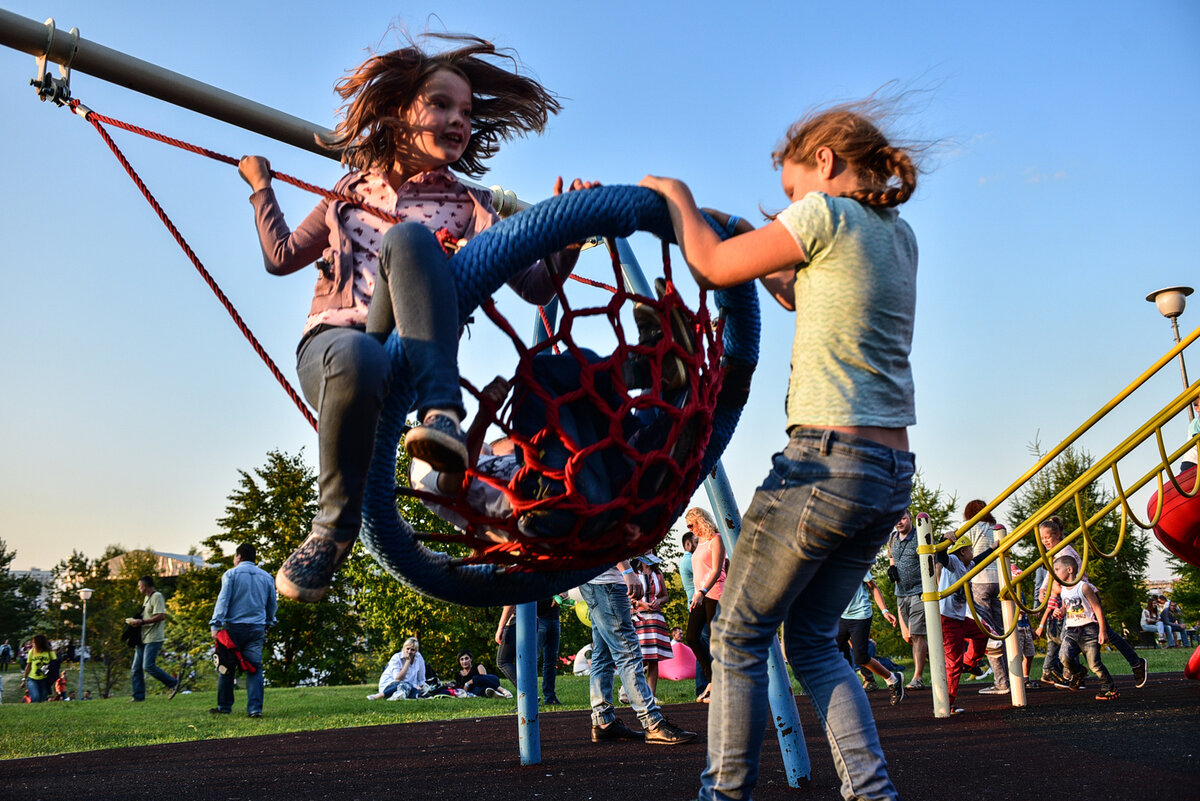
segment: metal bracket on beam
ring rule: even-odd
[[[78,28],[71,28],[69,32],[71,39],[70,50],[65,62],[59,64],[60,78],[55,78],[47,73],[47,62],[54,43],[56,28],[53,18],[48,18],[44,23],[47,29],[47,40],[42,55],[36,57],[37,76],[29,82],[37,91],[37,95],[42,102],[49,100],[60,106],[66,105],[70,100],[70,76],[71,66],[78,50],[80,35]]]

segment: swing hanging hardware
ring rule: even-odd
[[[60,107],[68,104],[71,98],[70,91],[70,76],[71,66],[77,53],[80,40],[79,29],[72,27],[69,32],[71,39],[67,56],[64,62],[58,65],[60,77],[56,78],[48,73],[47,62],[52,50],[57,30],[53,18],[48,18],[45,23],[47,30],[47,40],[42,55],[35,58],[37,69],[37,76],[29,82],[35,89],[40,100],[44,102],[50,100]]]

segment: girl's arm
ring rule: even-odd
[[[266,268],[271,274],[284,275],[295,272],[319,259],[328,243],[330,231],[324,219],[329,200],[323,198],[295,231],[289,229],[271,186],[269,161],[259,156],[244,156],[239,163],[239,173],[254,191],[250,199],[254,207],[255,219]]]
[[[723,242],[703,218],[688,187],[676,179],[647,176],[638,184],[657,192],[666,200],[677,240],[695,280],[703,289],[719,289],[778,274],[787,268],[808,261],[805,252],[781,223],[772,222],[759,229]]]
[[[888,622],[895,628],[898,619],[887,609],[886,602],[880,590],[874,581],[868,581],[867,583],[871,591],[876,604]]]
[[[498,645],[502,643],[502,637],[504,629],[508,621],[515,612],[515,605],[508,605],[503,607],[501,617],[498,624],[495,636],[495,641]]]
[[[794,267],[787,267],[779,271],[760,277],[760,281],[769,294],[785,309],[789,311],[795,311],[795,272]],[[734,218],[724,212],[709,208],[700,210],[710,216],[728,232],[730,221],[736,219],[734,227],[728,238],[749,233],[755,230],[753,225],[743,218]]]

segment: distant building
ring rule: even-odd
[[[41,589],[36,601],[39,608],[45,609],[49,601],[50,593],[54,584],[54,576],[52,571],[35,568],[25,570],[10,570],[10,575],[16,578],[32,578],[40,583]]]
[[[1144,583],[1148,594],[1155,595],[1169,595],[1171,594],[1178,579],[1173,577],[1173,579],[1162,581],[1148,581]]]
[[[135,554],[143,554],[148,553],[155,557],[156,562],[154,571],[155,575],[163,577],[177,576],[190,570],[216,566],[205,563],[201,555],[161,553],[150,550],[134,550],[108,560],[105,564],[108,568],[110,576],[117,576],[121,573],[126,557]]]

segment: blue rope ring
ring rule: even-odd
[[[416,540],[412,527],[398,515],[395,500],[395,456],[415,399],[412,387],[395,380],[382,410],[364,496],[362,539],[365,548],[385,570],[407,586],[444,601],[467,606],[496,606],[541,600],[591,580],[606,568],[544,572],[508,571],[496,565],[461,565],[444,553],[432,551]],[[665,202],[655,192],[635,186],[611,186],[567,193],[551,198],[499,223],[473,239],[448,262],[456,280],[461,322],[515,274],[545,255],[591,236],[626,237],[641,229],[673,243],[674,236]],[[715,301],[725,321],[723,344],[726,363],[751,371],[757,362],[760,322],[756,290],[752,282],[715,293]],[[731,438],[741,412],[741,401],[716,408],[711,435],[699,476],[708,476]],[[399,337],[393,333],[386,345],[394,366],[401,358]]]

